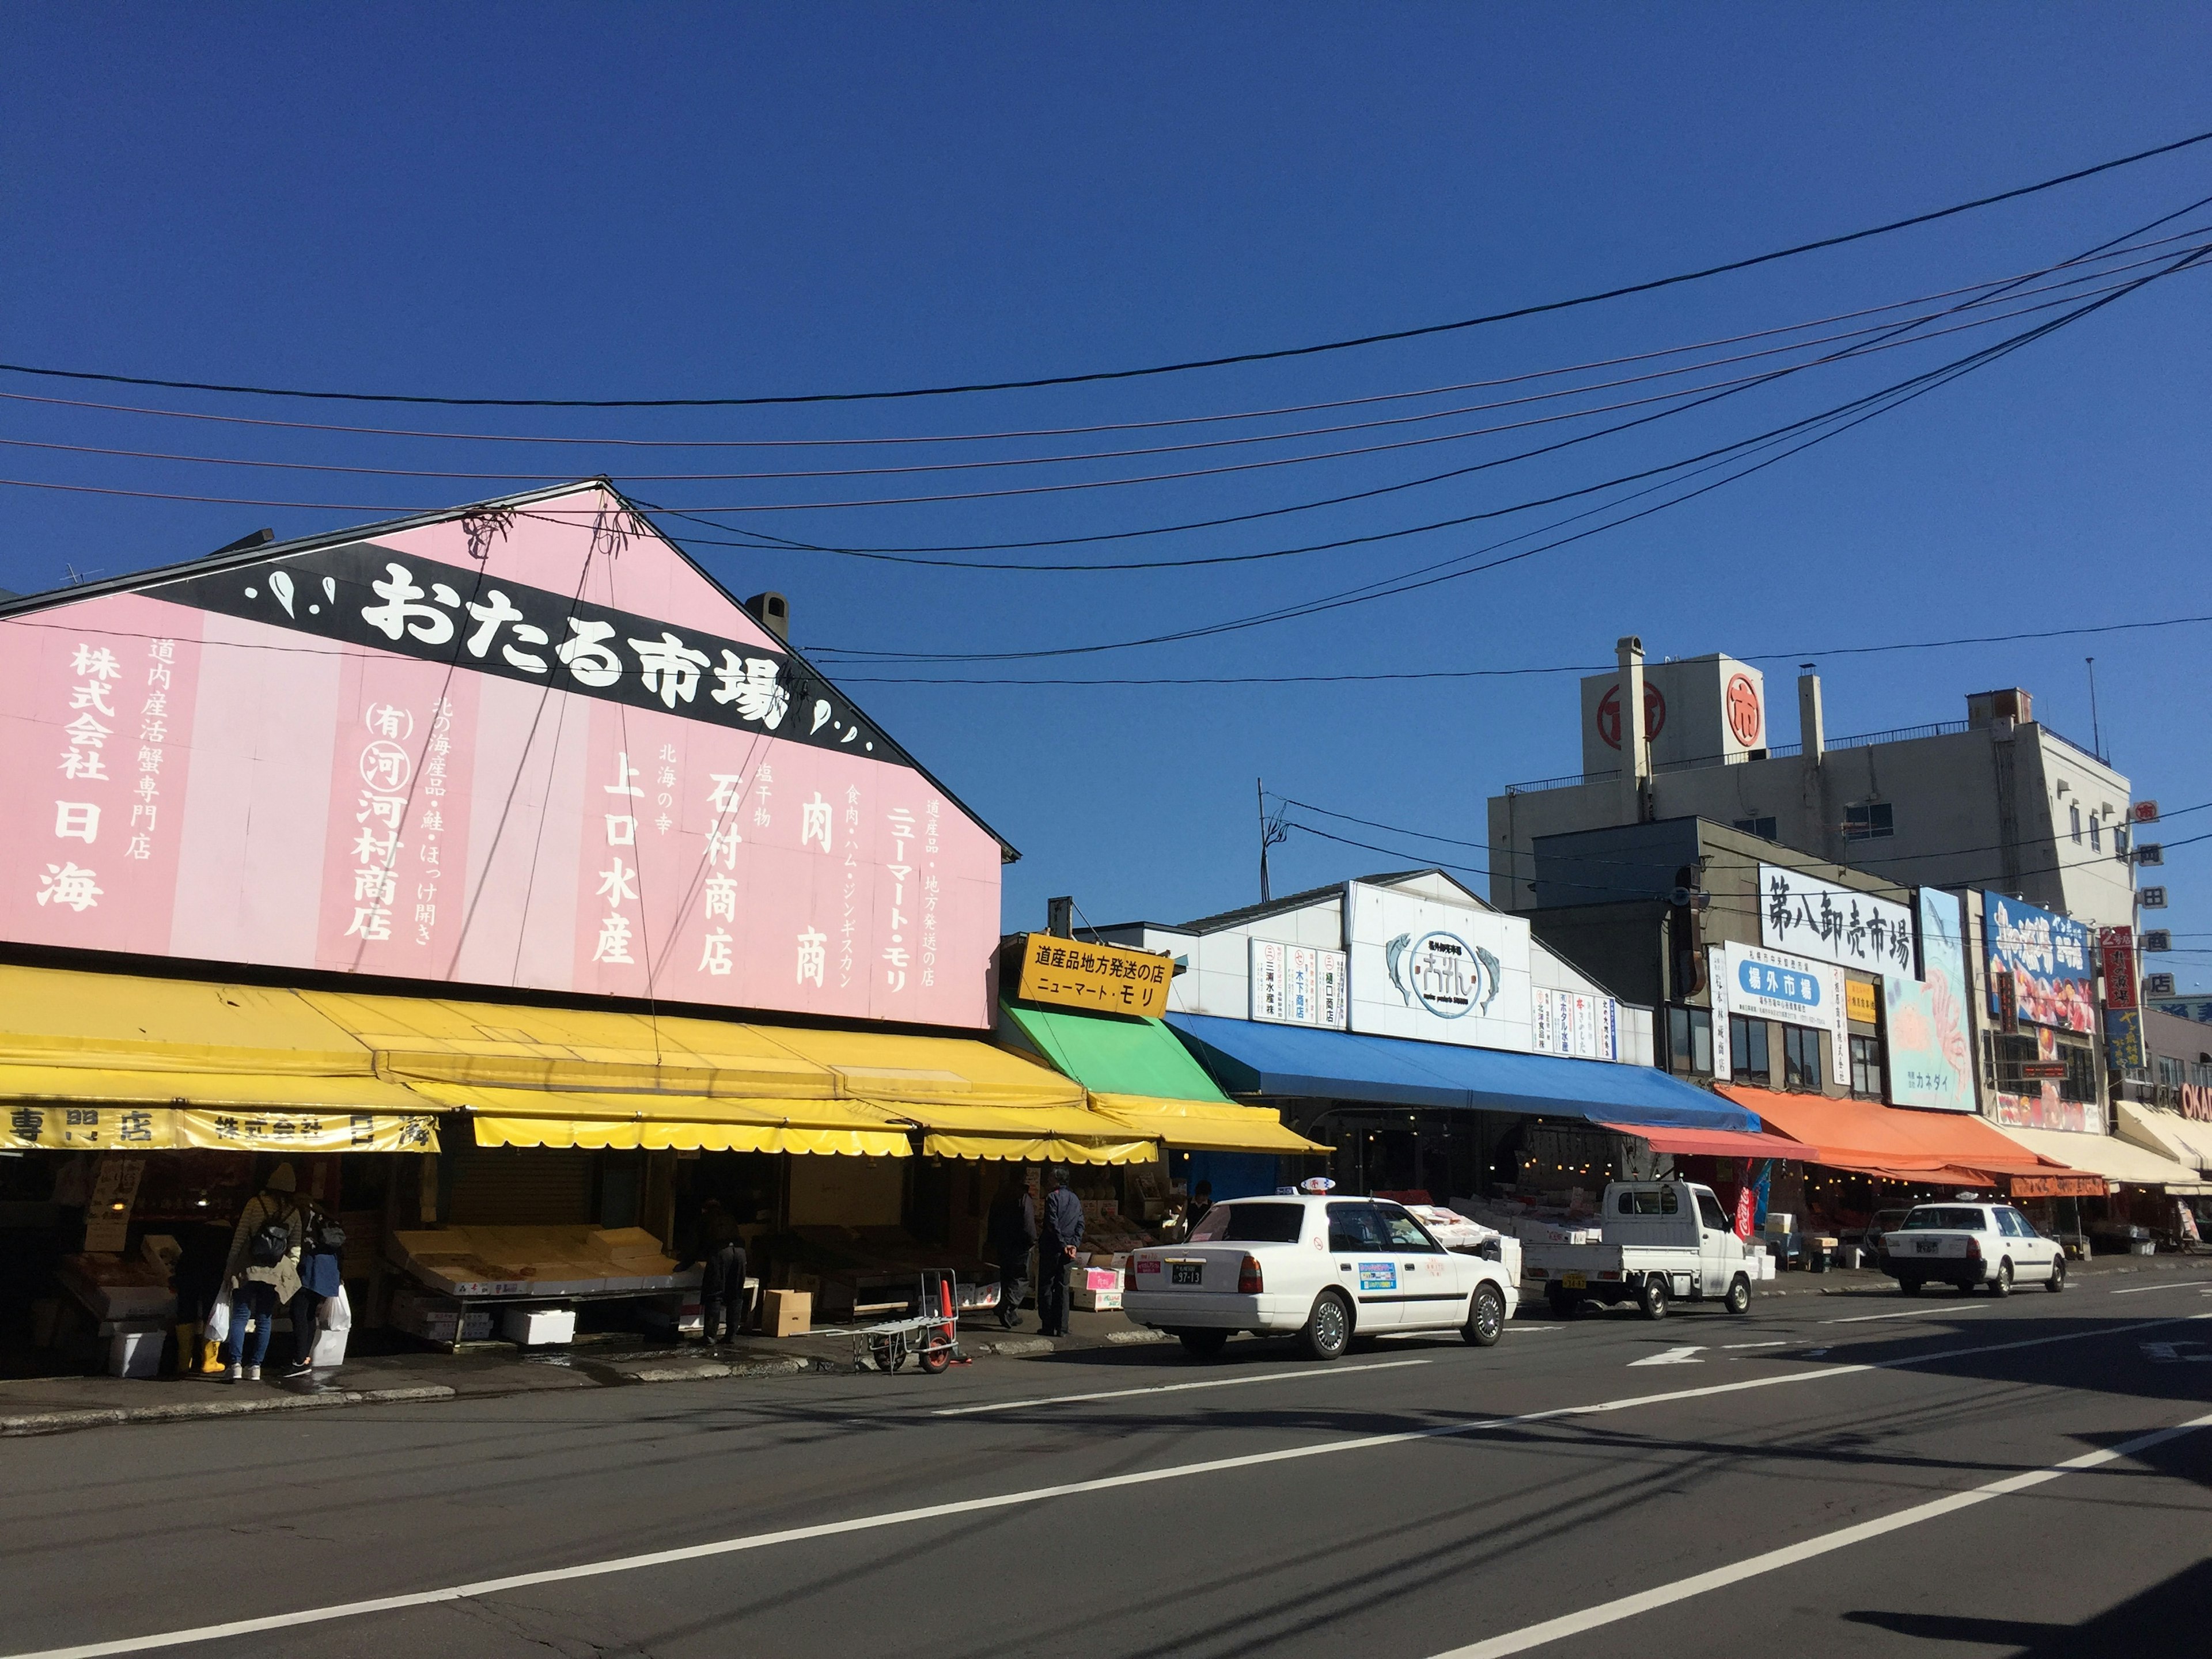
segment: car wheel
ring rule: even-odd
[[[1176,1332],[1179,1341],[1187,1353],[1194,1358],[1207,1360],[1218,1358],[1224,1349],[1230,1333],[1220,1329],[1186,1329]]]
[[[1646,1279],[1638,1293],[1638,1304],[1644,1316],[1650,1320],[1658,1320],[1665,1318],[1669,1310],[1668,1291],[1664,1279],[1656,1274]]]
[[[2001,1298],[2008,1296],[2012,1287],[2014,1274],[2012,1262],[2008,1259],[2000,1262],[1996,1275],[1988,1282],[1990,1293],[1994,1297]]]
[[[1747,1313],[1751,1306],[1752,1294],[1748,1280],[1746,1276],[1740,1274],[1732,1281],[1723,1304],[1730,1314],[1741,1315]]]
[[[1347,1349],[1353,1331],[1351,1309],[1341,1293],[1331,1288],[1318,1295],[1300,1337],[1309,1354],[1316,1360],[1333,1361],[1341,1357]]]
[[[1900,1276],[1898,1280],[1899,1292],[1907,1297],[1917,1297],[1921,1294],[1924,1282],[1917,1276]]]
[[[2063,1255],[2053,1258],[2045,1286],[2048,1291],[2056,1293],[2063,1291],[2065,1285],[2066,1268]]]
[[[1501,1338],[1506,1318],[1504,1297],[1494,1285],[1485,1284],[1477,1288],[1471,1299],[1469,1315],[1462,1332],[1465,1340],[1471,1345],[1486,1347],[1496,1344]]]

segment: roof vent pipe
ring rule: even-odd
[[[744,609],[781,644],[788,645],[789,623],[788,600],[782,593],[765,591],[744,601]]]

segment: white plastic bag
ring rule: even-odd
[[[318,1312],[317,1326],[322,1330],[339,1332],[349,1331],[351,1325],[350,1305],[345,1289],[342,1285],[337,1295],[323,1299]]]
[[[232,1292],[227,1289],[219,1293],[212,1304],[203,1326],[203,1336],[207,1340],[220,1343],[227,1338],[232,1311]]]

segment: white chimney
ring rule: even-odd
[[[1649,737],[1646,727],[1644,648],[1639,636],[1622,636],[1617,642],[1617,659],[1620,673],[1620,702],[1621,811],[1622,822],[1637,823],[1644,821],[1645,788],[1650,775]]]

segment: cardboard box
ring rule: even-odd
[[[1072,1289],[1070,1294],[1071,1306],[1077,1310],[1097,1311],[1118,1310],[1123,1304],[1119,1277],[1115,1276],[1113,1289]]]
[[[764,1293],[761,1323],[763,1334],[780,1337],[807,1334],[811,1329],[812,1295],[806,1291],[773,1288]]]
[[[1066,1285],[1071,1292],[1119,1291],[1122,1280],[1121,1270],[1115,1268],[1070,1264],[1066,1269]]]
[[[502,1321],[502,1333],[507,1339],[526,1346],[570,1343],[574,1339],[576,1320],[574,1310],[564,1308],[514,1308],[505,1310]]]

